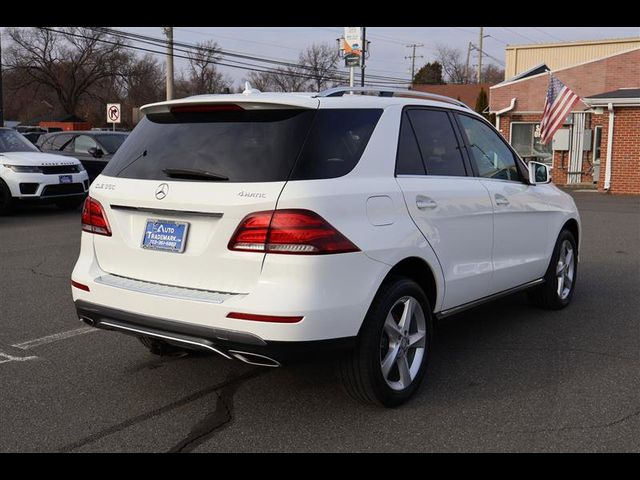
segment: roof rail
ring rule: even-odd
[[[315,95],[315,97],[331,97],[342,96],[351,92],[363,94],[376,92],[378,97],[398,97],[421,98],[439,101],[449,103],[471,110],[469,106],[458,100],[446,96],[425,92],[384,87],[357,87],[341,86],[322,91]]]

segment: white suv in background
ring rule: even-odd
[[[89,181],[87,173],[78,159],[59,155],[43,153],[19,132],[9,128],[0,128],[0,216],[8,214],[12,211],[17,201],[45,201],[54,203],[62,209],[77,208],[82,204],[89,188]]]
[[[84,207],[80,256],[72,274],[73,296],[79,318],[92,326],[136,335],[154,353],[165,353],[175,346],[213,351],[228,359],[274,367],[294,360],[339,353],[339,374],[348,392],[359,399],[389,406],[401,404],[415,392],[423,377],[431,349],[434,320],[513,292],[529,289],[532,301],[545,308],[559,309],[570,303],[576,282],[580,221],[573,199],[550,183],[546,165],[531,163],[528,167],[487,121],[460,102],[441,96],[405,91],[342,87],[319,93],[262,93],[248,88],[243,94],[199,96],[147,105],[142,120],[92,186]]]

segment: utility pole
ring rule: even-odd
[[[477,79],[477,83],[481,83],[482,67],[483,44],[483,37],[484,39],[483,31],[483,27],[480,27],[479,40],[479,58],[478,62]]]
[[[407,48],[412,48],[412,55],[410,56],[406,56],[403,58],[408,59],[412,59],[411,79],[411,83],[413,84],[415,73],[415,59],[418,58],[423,58],[423,56],[416,56],[416,48],[425,46],[422,44],[413,44],[409,45],[406,45]]]
[[[172,100],[173,98],[174,83],[173,58],[173,27],[164,27],[164,32],[167,37],[167,46],[166,69],[166,100]]]
[[[472,44],[473,43],[469,42],[466,60],[465,75],[465,83],[469,83],[469,79],[470,53],[472,48]]]
[[[0,127],[4,127],[4,123],[3,100],[3,91],[2,64],[2,56],[1,37],[1,33],[3,32],[0,32]]]
[[[366,40],[366,27],[362,27],[362,45],[361,68],[361,87],[365,87],[365,60],[367,43]]]

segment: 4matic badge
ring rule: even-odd
[[[237,195],[241,197],[258,198],[266,198],[266,194],[265,193],[255,192],[250,192],[240,191]]]

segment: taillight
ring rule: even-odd
[[[88,196],[85,200],[82,215],[82,230],[87,232],[107,236],[111,236],[112,234],[105,212],[101,204],[96,200]]]
[[[248,215],[243,219],[233,235],[228,245],[229,250],[290,254],[300,254],[311,255],[344,253],[359,251],[358,247],[349,240],[319,215],[309,210],[295,209],[256,212]]]
[[[171,108],[171,113],[204,113],[226,111],[243,111],[243,108],[236,104],[195,104],[191,105],[187,105],[177,106]]]

